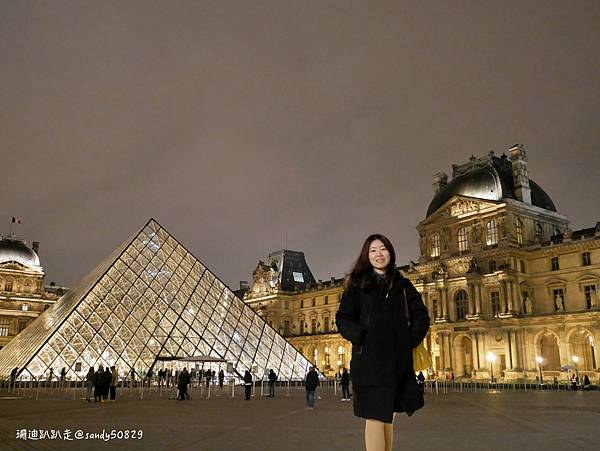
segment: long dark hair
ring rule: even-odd
[[[356,288],[364,290],[371,288],[376,284],[373,275],[374,270],[369,259],[369,247],[373,241],[378,240],[382,242],[390,254],[390,261],[386,268],[385,283],[386,287],[390,288],[395,272],[395,268],[396,256],[395,251],[391,242],[387,237],[381,234],[372,234],[366,238],[361,250],[359,256],[350,273],[346,278],[344,286],[345,291],[349,292]]]

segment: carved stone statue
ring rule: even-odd
[[[533,314],[533,305],[529,295],[525,295],[524,302],[524,312],[526,315],[530,315]]]
[[[559,295],[557,296],[556,296],[554,301],[555,305],[555,311],[562,312],[566,311],[565,310],[564,299],[563,300],[562,296]]]
[[[419,246],[421,254],[421,255],[425,255],[427,252],[427,240],[424,234],[420,233],[419,234]]]

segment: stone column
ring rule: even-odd
[[[506,280],[506,288],[507,308],[506,312],[509,314],[513,314],[514,312],[513,291],[513,282],[510,280]]]
[[[503,314],[507,312],[507,295],[505,283],[501,282],[499,287],[500,297],[500,313]]]
[[[474,304],[475,292],[476,288],[473,283],[469,283],[467,286],[468,290],[468,316],[474,316],[475,314],[475,308]]]
[[[475,313],[477,317],[481,317],[481,309],[482,311],[481,304],[481,288],[482,288],[480,283],[478,283],[474,286],[475,300]]]
[[[479,370],[480,368],[479,358],[478,345],[478,341],[477,332],[471,330],[470,334],[472,349],[473,370]]]
[[[441,319],[449,319],[448,312],[447,292],[445,287],[441,289],[441,303],[440,301],[441,307]]]
[[[520,293],[519,289],[519,285],[516,280],[512,282],[513,294],[512,298],[513,300],[513,312],[518,314],[522,313],[523,309],[523,304]]]
[[[600,369],[600,328],[597,328],[595,332],[593,337],[595,361],[596,365],[596,370]]]

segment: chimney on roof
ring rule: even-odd
[[[41,244],[37,241],[33,241],[32,244],[32,250],[37,254],[39,250],[39,244]]]
[[[519,144],[516,144],[509,149],[511,162],[512,162],[512,171],[515,195],[518,200],[531,205],[531,190],[529,182],[527,159],[525,150],[523,145]]]
[[[437,193],[444,188],[447,184],[448,177],[446,173],[442,172],[439,172],[434,175],[433,176],[433,184],[435,192],[436,193]]]
[[[248,281],[241,281],[239,282],[240,290],[249,290],[249,285]]]

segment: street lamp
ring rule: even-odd
[[[538,365],[540,377],[540,384],[543,384],[543,366],[544,358],[540,356],[537,356],[536,359]]]
[[[572,360],[573,360],[575,366],[576,376],[576,385],[580,384],[579,383],[578,365],[579,361],[579,357],[577,356],[572,356]]]
[[[486,358],[490,366],[491,376],[491,380],[492,384],[494,382],[493,369],[493,364],[496,359],[496,355],[489,351],[486,357]]]

